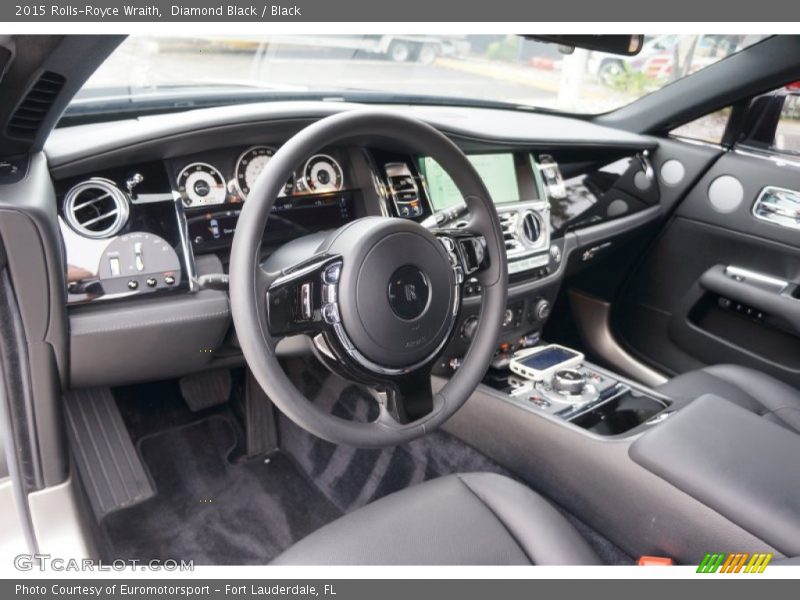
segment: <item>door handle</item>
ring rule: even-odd
[[[736,301],[782,319],[789,324],[796,333],[800,333],[800,301],[786,291],[792,286],[787,282],[765,275],[739,268],[716,265],[705,272],[699,279],[699,284],[701,288],[725,298]],[[749,274],[751,278],[741,277],[742,273]],[[733,269],[734,276],[730,273],[729,269]],[[753,276],[760,276],[760,280]]]
[[[800,191],[772,186],[768,186],[762,189],[753,206],[753,215],[758,219],[770,222],[779,225],[796,229],[800,229]]]
[[[724,270],[724,274],[733,279],[739,282],[743,282],[779,294],[787,290],[789,283],[785,280],[781,279],[743,268],[735,266],[727,266]]]

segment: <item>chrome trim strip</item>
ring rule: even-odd
[[[334,263],[337,258],[341,263],[341,258],[337,255],[322,255],[316,260],[311,261],[296,270],[292,270],[284,272],[273,281],[270,285],[270,289],[281,285],[313,272],[319,269],[328,262]]]
[[[777,293],[780,293],[788,287],[789,283],[785,280],[781,279],[740,267],[730,265],[725,268],[724,274],[728,276],[740,281],[753,281],[771,287],[777,288]]]
[[[789,166],[789,167],[800,168],[800,161],[791,158],[769,153],[765,151],[760,151],[756,149],[744,149],[740,147],[736,147],[731,151],[735,154],[746,157],[754,158],[771,162],[780,167]]]
[[[195,260],[193,251],[189,243],[188,236],[188,225],[180,193],[173,189],[172,194],[176,215],[180,240],[190,291],[196,291],[200,288],[197,283],[197,277]]]

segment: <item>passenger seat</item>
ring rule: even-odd
[[[691,400],[706,394],[714,394],[737,404],[771,421],[800,433],[800,391],[768,375],[756,370],[735,365],[716,365],[679,375],[656,389],[667,396],[678,399]]]

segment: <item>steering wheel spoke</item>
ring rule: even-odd
[[[444,246],[457,273],[457,278],[463,279],[474,275],[488,268],[490,261],[485,237],[481,234],[465,229],[445,229],[435,231],[436,237]]]
[[[266,306],[266,324],[270,335],[277,339],[291,335],[306,334],[312,335],[321,331],[324,327],[338,319],[336,303],[336,285],[342,265],[342,257],[326,254],[318,254],[276,274],[270,274],[260,268]]]
[[[390,418],[400,425],[404,425],[425,417],[430,414],[434,407],[430,368],[421,368],[406,374],[395,378],[384,387],[385,402],[381,409],[386,413],[383,418]]]

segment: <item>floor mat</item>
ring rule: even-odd
[[[107,559],[175,559],[194,560],[196,564],[265,564],[296,541],[342,514],[309,480],[290,457],[280,454],[272,455],[267,463],[262,459],[236,463],[228,462],[237,441],[233,423],[224,416],[213,416],[197,422],[141,438],[139,448],[158,492],[155,497],[136,506],[108,515],[101,524],[107,539]]]

